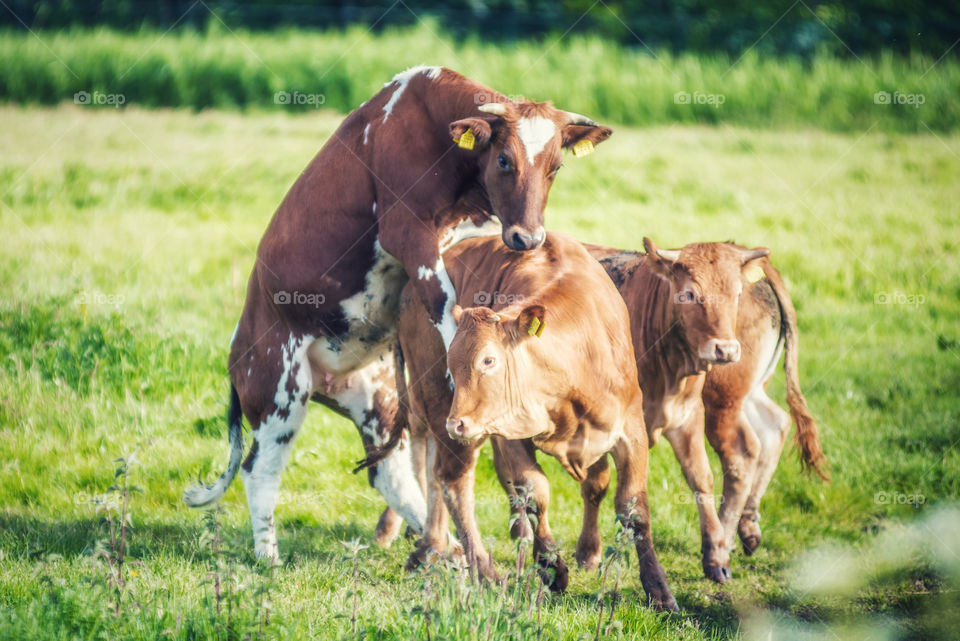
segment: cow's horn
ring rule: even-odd
[[[597,126],[597,123],[591,119],[583,115],[574,112],[564,111],[567,119],[567,124],[574,125],[578,125]]]
[[[756,248],[748,250],[747,249],[741,250],[741,255],[742,265],[753,260],[764,257],[769,256],[770,250],[766,248]]]
[[[479,106],[478,110],[482,112],[500,116],[505,116],[507,108],[505,104],[498,102],[491,102]]]
[[[676,262],[679,260],[681,252],[680,250],[657,249],[656,254],[661,258],[670,262]]]

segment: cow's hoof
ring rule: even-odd
[[[510,528],[510,538],[514,540],[533,539],[533,531],[529,519],[521,517],[514,521]]]
[[[546,561],[540,562],[541,569],[539,571],[541,579],[546,586],[554,593],[563,593],[566,589],[569,583],[569,572],[565,564],[561,558],[557,557],[553,563]]]
[[[650,597],[650,606],[657,611],[674,612],[679,612],[679,607],[674,597],[669,593],[663,598],[658,598]]]
[[[741,538],[742,545],[744,553],[748,556],[752,555],[761,544],[761,535],[749,535]]]
[[[595,570],[599,565],[601,560],[600,541],[593,545],[579,543],[575,552],[574,557],[580,569],[587,570]]]
[[[441,555],[441,553],[432,546],[421,540],[415,547],[409,556],[405,565],[405,571],[412,572]]]
[[[725,568],[717,566],[704,566],[704,574],[706,578],[716,582],[722,584],[731,578],[731,574],[729,568]]]

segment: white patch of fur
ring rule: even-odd
[[[481,225],[477,225],[469,218],[463,219],[456,225],[447,230],[442,237],[439,244],[439,250],[441,254],[447,251],[449,248],[465,239],[484,236],[498,235],[502,233],[502,226],[500,222],[495,216],[486,221]]]
[[[363,142],[364,146],[368,144],[369,131],[370,131],[371,124],[369,123],[368,122],[364,129]]]
[[[530,118],[522,118],[517,122],[516,131],[526,150],[528,160],[532,166],[536,157],[545,147],[556,133],[556,127],[553,121],[547,118],[537,116]]]
[[[402,95],[411,79],[418,74],[423,73],[432,80],[436,80],[443,68],[436,66],[422,66],[413,67],[395,75],[392,81],[385,84],[385,87],[395,83],[398,85],[383,109],[384,113],[383,122],[386,122],[397,102]]]
[[[427,506],[414,470],[410,447],[409,443],[403,443],[377,466],[373,485],[385,499],[390,507],[395,511],[419,534],[423,534],[427,516]]]
[[[377,466],[373,486],[379,491],[386,501],[418,534],[422,535],[427,513],[426,503],[413,467],[408,443],[397,448]],[[379,422],[369,414],[374,408],[374,395],[379,390],[384,379],[394,380],[394,369],[392,355],[386,349],[367,365],[350,375],[350,386],[331,396],[347,411],[353,421],[374,445],[382,445]],[[389,391],[384,400],[391,400]],[[391,390],[394,397],[397,391]]]
[[[371,360],[385,344],[391,344],[395,339],[399,300],[406,276],[400,263],[383,249],[378,240],[374,242],[374,261],[366,276],[364,289],[341,302],[340,307],[349,325],[349,330],[343,338],[321,337],[315,342],[310,354],[312,360],[325,372],[344,374],[351,372]]]

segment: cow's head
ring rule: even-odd
[[[454,384],[454,396],[446,426],[450,437],[462,440],[476,440],[488,434],[497,434],[509,439],[531,438],[542,430],[543,425],[531,420],[525,407],[530,386],[526,380],[517,380],[529,367],[528,358],[524,351],[526,341],[537,340],[537,328],[542,330],[545,311],[541,305],[532,305],[525,308],[516,316],[506,316],[484,307],[463,308],[455,305],[453,313],[458,329],[448,351],[447,362]]]
[[[508,248],[523,251],[538,248],[545,240],[544,213],[550,188],[562,163],[562,149],[576,147],[576,151],[587,152],[612,134],[612,129],[598,125],[584,116],[556,109],[550,103],[520,102],[490,102],[480,106],[481,116],[462,119],[450,124],[450,133],[455,142],[465,135],[472,139],[461,152],[475,155],[481,181],[492,206],[492,213],[498,217],[503,226],[502,239]]]
[[[671,284],[670,304],[682,327],[688,346],[702,360],[708,363],[730,363],[740,360],[741,348],[736,336],[736,327],[740,295],[744,285],[755,281],[762,272],[758,261],[770,254],[767,248],[742,249],[726,243],[705,243],[688,245],[680,250],[666,250],[658,248],[649,238],[644,238],[648,264],[654,272]]]

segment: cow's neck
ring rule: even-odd
[[[428,85],[429,96],[423,102],[427,106],[429,117],[438,136],[442,137],[444,144],[449,144],[449,124],[455,121],[477,115],[478,94],[490,95],[489,101],[506,101],[505,97],[465,78],[463,82],[435,82]],[[440,230],[457,224],[467,217],[472,217],[476,223],[492,214],[492,207],[481,180],[482,168],[478,165],[475,155],[454,150],[444,159],[444,163],[455,175],[455,180],[461,187],[450,210],[442,215],[437,225]]]
[[[645,280],[637,284],[649,292],[650,305],[645,306],[640,326],[639,351],[637,363],[640,380],[645,396],[651,399],[673,394],[683,378],[704,371],[704,364],[690,348],[686,340],[682,323],[673,303],[674,292],[670,284],[650,271],[644,264],[634,272],[633,278]]]

